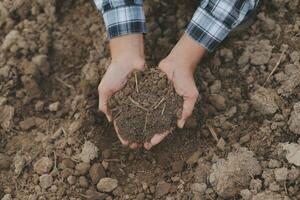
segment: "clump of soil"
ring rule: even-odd
[[[113,116],[115,121],[115,124],[121,137],[129,141],[130,143],[135,142],[141,143],[149,140],[156,134],[161,134],[176,127],[176,121],[179,112],[182,107],[182,98],[177,95],[172,85],[168,80],[165,74],[156,69],[151,69],[144,72],[137,72],[130,76],[125,87],[114,95],[110,100],[109,105],[113,112]]]

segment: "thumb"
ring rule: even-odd
[[[186,120],[188,117],[192,115],[193,110],[198,98],[199,94],[197,90],[194,90],[196,91],[187,96],[183,96],[184,101],[183,104],[183,108],[182,112],[181,117],[177,122],[177,126],[180,128],[183,128]]]

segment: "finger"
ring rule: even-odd
[[[129,146],[131,149],[136,149],[140,146],[136,143],[134,143]]]
[[[99,88],[99,111],[103,112],[106,116],[109,122],[113,121],[112,120],[111,114],[109,109],[108,108],[107,103],[108,105],[108,99],[109,99],[111,95],[110,92],[106,91],[100,87]]]
[[[177,124],[179,128],[183,128],[186,120],[189,116],[191,116],[195,105],[197,101],[198,95],[198,91],[188,96],[184,96],[183,99],[184,99],[183,108],[182,112],[181,117],[182,118],[178,119]]]
[[[116,121],[113,122],[115,130],[117,134],[118,138],[120,141],[124,146],[128,146],[129,144],[129,142],[128,141],[123,139],[120,135],[119,133],[119,129],[116,123]]]
[[[144,148],[147,150],[149,150],[153,147],[151,143],[150,142],[146,142],[145,144],[144,142]]]
[[[151,142],[148,142],[144,144],[144,148],[147,150],[149,150],[154,146],[160,143],[170,132],[169,130],[161,134],[158,134],[154,135],[150,141]]]

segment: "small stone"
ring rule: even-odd
[[[247,189],[242,189],[244,190],[241,190],[240,194],[243,200],[251,200],[252,196],[252,195],[251,191]]]
[[[268,167],[274,169],[274,168],[278,168],[281,167],[281,162],[277,160],[273,159],[271,159],[268,163]]]
[[[93,184],[97,184],[101,178],[107,177],[106,176],[106,175],[105,171],[103,167],[100,163],[94,163],[90,169],[89,172],[90,178],[91,176],[92,182]]]
[[[74,162],[70,159],[66,159],[62,160],[62,166],[63,168],[67,168],[74,169],[75,167],[75,166]]]
[[[289,129],[296,134],[300,134],[300,102],[299,102],[295,104],[294,104],[292,113],[291,114],[290,118],[288,122],[289,126]]]
[[[59,108],[60,104],[60,102],[57,102],[50,104],[48,108],[49,110],[49,111],[53,112],[57,112]]]
[[[82,148],[82,152],[79,154],[79,158],[84,162],[88,163],[98,157],[98,149],[92,142],[88,141],[86,141],[83,146]]]
[[[208,99],[209,101],[216,109],[221,110],[225,110],[226,108],[226,100],[222,95],[216,94],[212,94],[210,95],[209,95]]]
[[[11,161],[10,157],[5,155],[6,154],[0,153],[0,172],[1,170],[5,170],[9,169],[12,161]]]
[[[174,173],[178,173],[182,172],[184,165],[184,161],[175,161],[177,162],[173,162],[172,165],[172,170]]]
[[[300,167],[300,145],[295,143],[284,143],[286,144],[281,144],[282,147],[285,152],[286,160],[287,158],[288,162],[297,166]]]
[[[288,175],[288,169],[284,167],[280,168],[278,168],[274,170],[275,177],[276,181],[281,182],[286,180]]]
[[[16,175],[20,175],[22,172],[25,166],[26,162],[26,161],[25,157],[18,154],[14,157],[14,163],[15,171]]]
[[[38,55],[32,58],[32,62],[36,65],[38,69],[44,76],[48,76],[50,72],[50,69],[48,61],[48,57],[45,55]]]
[[[35,124],[35,119],[34,117],[31,117],[27,118],[23,121],[20,122],[19,125],[22,130],[26,130],[25,131],[30,129],[35,126],[36,122]]]
[[[207,188],[207,185],[204,183],[195,183],[191,185],[191,190],[192,190],[194,194],[204,194]]]
[[[50,189],[51,192],[56,193],[58,189],[56,185],[52,185]]]
[[[42,101],[37,101],[37,103],[35,105],[35,110],[38,112],[40,112],[44,110],[44,102]]]
[[[34,171],[37,173],[41,175],[44,174],[49,173],[53,166],[53,162],[50,158],[46,157],[43,157],[39,159],[34,165]]]
[[[156,191],[155,194],[156,198],[160,198],[164,196],[169,193],[170,189],[171,189],[171,185],[168,183],[164,181],[160,181],[160,183],[159,181],[156,187]]]
[[[220,93],[220,91],[222,88],[221,81],[219,80],[215,80],[211,86],[210,85],[210,90],[211,94],[216,94]]]
[[[12,196],[10,195],[12,194],[5,194],[2,198],[1,200],[13,200]]]
[[[274,192],[280,191],[280,187],[276,182],[272,182],[269,187],[270,190]]]
[[[241,137],[239,142],[240,144],[244,144],[249,142],[251,138],[250,134],[246,134],[245,136]]]
[[[80,176],[79,179],[79,186],[82,188],[88,188],[89,186],[89,184],[87,178],[84,176]]]
[[[118,181],[116,179],[108,178],[102,178],[97,185],[97,189],[101,192],[111,192],[118,187]]]
[[[44,189],[46,189],[52,186],[53,182],[53,179],[51,175],[47,174],[44,174],[39,177],[40,186]]]
[[[67,168],[63,169],[61,172],[61,176],[64,178],[66,178],[74,173],[73,172],[71,169]]]
[[[217,144],[217,148],[222,151],[225,151],[225,147],[226,143],[224,139],[222,138],[220,138]]]
[[[201,154],[201,152],[199,151],[197,151],[193,153],[192,156],[190,156],[186,162],[189,166],[190,165],[196,164]]]
[[[0,106],[0,127],[4,129],[5,130],[7,130],[12,127],[13,123],[14,116],[15,112],[15,110],[12,106],[8,106],[6,105],[4,106]]]
[[[261,191],[262,187],[262,181],[259,179],[252,179],[250,182],[249,187],[251,191],[257,193]]]
[[[77,180],[75,176],[69,176],[67,179],[68,183],[71,185],[75,185]]]
[[[90,168],[91,167],[89,163],[84,162],[80,162],[82,163],[77,164],[75,168],[78,172],[79,175],[83,175],[87,174]]]

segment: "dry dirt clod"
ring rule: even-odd
[[[78,182],[80,187],[83,188],[88,188],[89,186],[89,184],[87,178],[84,176],[80,176]]]
[[[25,131],[30,129],[36,125],[35,119],[34,117],[31,117],[27,118],[23,121],[20,122],[19,125],[22,130],[26,130]]]
[[[108,178],[102,178],[97,185],[97,189],[101,192],[111,192],[118,187],[118,181],[116,179]]]
[[[160,181],[160,183],[159,181],[156,187],[156,191],[155,194],[156,198],[160,198],[164,196],[169,193],[171,186],[170,184],[164,181]]]
[[[55,102],[51,104],[50,104],[48,108],[50,112],[57,112],[59,110],[60,102]]]
[[[261,87],[259,87],[255,92],[250,95],[251,101],[251,102],[256,110],[261,113],[264,114],[272,114],[276,112],[279,108],[279,107],[276,101],[278,101],[279,97],[278,96],[274,90]]]
[[[15,173],[17,176],[21,174],[25,166],[26,162],[26,161],[25,157],[18,154],[14,157],[14,161]]]
[[[87,174],[90,168],[91,167],[89,163],[83,162],[79,163],[75,166],[75,168],[77,171],[79,175],[83,175]]]
[[[285,152],[285,156],[289,163],[293,164],[299,167],[300,167],[300,145],[295,143],[283,143],[285,144],[280,144],[280,145]]]
[[[216,94],[212,94],[211,96],[210,94],[208,98],[210,102],[216,109],[221,110],[225,110],[226,108],[226,100],[222,95]]]
[[[196,164],[201,154],[201,152],[199,151],[194,152],[187,160],[186,162],[189,166],[190,165]]]
[[[63,168],[67,168],[74,169],[75,167],[75,166],[74,162],[70,159],[66,159],[62,160],[62,166]]]
[[[77,181],[77,178],[74,176],[69,176],[67,179],[68,183],[71,185],[75,185]]]
[[[279,194],[269,191],[264,191],[266,192],[262,192],[257,194],[253,196],[251,200],[284,200],[284,198]]]
[[[6,105],[4,106],[0,106],[0,125],[4,130],[8,130],[13,124],[13,120],[15,112],[15,110],[12,106],[8,106]]]
[[[92,142],[88,141],[86,141],[83,146],[82,148],[82,152],[79,154],[79,158],[84,162],[88,163],[98,157],[98,149]]]
[[[289,126],[289,129],[293,132],[297,134],[300,134],[300,102],[296,103],[295,103],[293,107],[293,110],[291,114],[290,118],[288,122]]]
[[[243,200],[250,200],[252,198],[252,194],[250,190],[246,189],[244,189],[240,191],[240,194]]]
[[[207,185],[204,183],[194,183],[191,185],[191,189],[195,195],[200,196],[198,195],[204,194],[207,188]]]
[[[101,178],[107,177],[106,176],[106,175],[105,171],[103,167],[100,163],[94,163],[90,169],[89,172],[90,178],[91,176],[92,182],[93,184],[97,184]]]
[[[34,167],[34,171],[39,174],[41,174],[39,175],[45,174],[50,172],[53,166],[53,162],[50,158],[46,157],[43,157],[41,158],[37,161],[36,162],[33,167]]]
[[[175,161],[177,162],[173,162],[172,165],[172,170],[174,173],[178,173],[182,172],[182,171],[184,167],[184,161]]]
[[[274,170],[275,178],[277,182],[282,182],[286,180],[288,175],[288,169],[284,167],[282,168],[278,168]]]
[[[1,200],[13,200],[12,196],[10,195],[12,194],[5,194],[2,198]]]
[[[216,192],[221,196],[225,198],[231,198],[238,194],[242,189],[248,188],[251,178],[252,177],[261,173],[261,167],[256,159],[253,152],[249,151],[245,148],[240,148],[237,152],[229,153],[227,160],[219,159],[212,167],[211,173],[209,179],[211,184]],[[239,183],[238,185],[235,183]]]
[[[40,186],[44,189],[46,189],[52,186],[53,182],[53,177],[51,175],[47,174],[44,174],[39,177]]]

